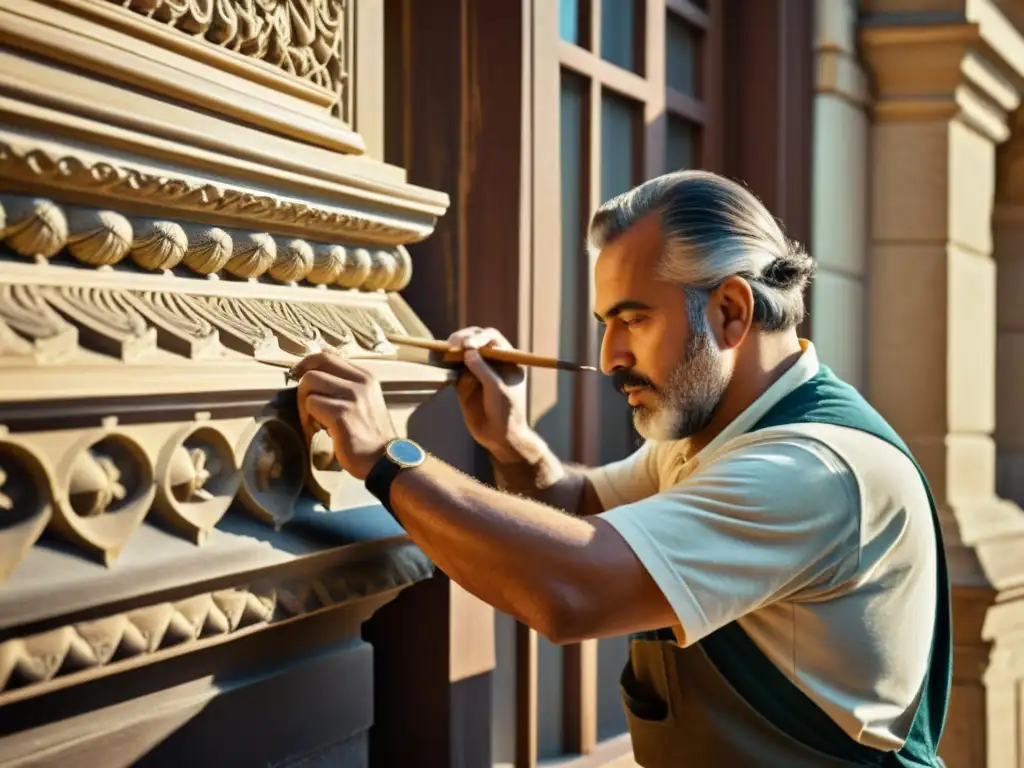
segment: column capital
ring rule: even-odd
[[[1008,116],[1020,105],[1024,82],[986,42],[982,24],[964,21],[955,23],[882,26],[864,26],[861,31],[861,42],[868,71],[873,83],[875,97],[874,114],[877,121],[906,121],[959,119],[995,143],[1001,143],[1009,137]]]

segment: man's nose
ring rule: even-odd
[[[631,368],[636,361],[629,348],[626,337],[611,328],[607,328],[601,341],[601,371],[607,375],[611,375],[620,368]]]

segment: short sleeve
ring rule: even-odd
[[[599,467],[588,469],[585,474],[593,486],[604,510],[638,501],[657,493],[659,489],[656,461],[656,443],[646,442],[637,451],[621,460]]]
[[[770,439],[736,448],[671,489],[648,498],[611,509],[600,515],[624,538],[670,602],[690,645],[729,622],[814,584],[859,550],[860,532],[859,492],[852,470],[828,447],[812,438],[788,437]]]

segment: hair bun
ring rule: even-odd
[[[816,264],[799,243],[792,241],[787,244],[787,249],[784,255],[774,260],[766,267],[761,276],[761,281],[770,286],[781,289],[787,289],[801,287],[808,282],[815,272]]]

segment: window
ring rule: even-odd
[[[723,0],[559,0],[557,57],[560,79],[559,173],[561,193],[561,305],[558,310],[560,353],[585,362],[597,363],[602,332],[593,319],[592,268],[584,245],[589,218],[600,203],[666,170],[698,167],[702,162],[702,137],[707,119],[708,68],[705,64],[706,36]],[[534,708],[539,759],[553,758],[556,745],[569,755],[591,753],[597,743],[615,739],[628,731],[617,681],[628,655],[627,638],[610,638],[563,648],[560,668],[550,657],[550,646],[539,638],[531,650],[540,679],[534,681],[539,700],[550,694],[552,676],[560,676],[560,704],[538,701]],[[602,464],[624,457],[639,445],[627,403],[614,389],[610,377],[581,377],[564,374],[557,382],[557,405],[540,421],[557,430],[558,454],[586,464]],[[560,719],[561,739],[553,737],[550,719]],[[660,23],[647,24],[651,13],[661,14]],[[535,167],[534,174],[552,173],[552,167]],[[517,755],[517,765],[533,765]]]
[[[706,117],[704,55],[706,33],[710,23],[707,2],[693,2],[689,0],[668,0],[665,26],[666,144],[665,170],[670,171],[693,167],[701,160],[699,147],[702,130]]]

